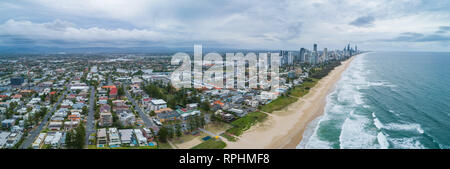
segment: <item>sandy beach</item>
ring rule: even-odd
[[[282,148],[289,149],[295,149],[302,139],[303,133],[306,128],[308,123],[322,114],[326,103],[326,96],[332,91],[335,86],[335,83],[340,79],[341,75],[347,68],[356,56],[355,56],[341,63],[343,65],[338,66],[325,77],[320,80],[316,86],[311,89],[309,93],[294,103],[281,110],[270,113],[267,120],[252,127],[241,135],[238,141],[232,142],[225,140],[228,149],[278,149]]]

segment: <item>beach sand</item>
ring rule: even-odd
[[[351,62],[356,56],[354,56],[347,60],[330,72],[327,76],[323,78],[311,89],[309,93],[301,98],[296,102],[291,104],[284,109],[270,113],[267,119],[263,122],[251,127],[251,128],[243,133],[236,142],[231,142],[224,139],[227,144],[227,149],[295,149],[302,139],[303,133],[306,128],[308,123],[323,114],[324,109],[326,102],[326,96],[332,91],[335,86],[335,83],[340,79],[341,75]]]

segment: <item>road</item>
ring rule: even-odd
[[[124,86],[123,84],[122,86],[125,92],[126,97],[127,95],[128,100],[130,100],[133,105],[137,111],[138,111],[139,115],[144,122],[146,127],[149,128],[155,126],[156,126],[150,118],[143,112],[138,104],[137,105],[134,99],[133,99],[126,88],[125,84]]]
[[[43,120],[37,128],[29,133],[28,137],[26,138],[20,147],[20,149],[25,149],[31,146],[35,139],[46,125],[51,116],[52,116],[53,112],[55,112],[58,106],[59,105],[60,105],[63,99],[67,94],[70,89],[69,84],[66,85],[67,89],[64,91],[63,95],[60,96],[56,104],[55,103],[51,110],[47,112],[48,113],[44,116]]]
[[[94,117],[95,111],[94,113],[95,101],[95,87],[91,86],[90,87],[91,91],[90,92],[89,105],[89,109],[86,124],[86,133],[85,144],[88,145],[89,143],[89,137],[91,134],[96,132],[95,127],[94,121]]]

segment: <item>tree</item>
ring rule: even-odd
[[[203,101],[205,102],[200,103],[200,109],[206,112],[209,112],[210,110],[210,105],[208,101]]]
[[[166,127],[164,126],[162,126],[159,131],[158,133],[158,137],[159,141],[163,142],[163,143],[167,142],[168,132]]]
[[[179,137],[182,135],[181,129],[181,125],[177,123],[176,126],[176,136]]]
[[[173,126],[171,126],[167,128],[168,138],[171,139],[173,138],[175,133],[174,134]]]
[[[206,122],[204,116],[205,115],[200,115],[199,118],[199,127],[203,127],[202,128],[205,126]]]
[[[155,116],[157,114],[153,111],[154,110],[150,111],[150,116]]]
[[[66,147],[70,149],[74,147],[74,141],[73,130],[71,130],[67,132],[66,135]]]
[[[72,149],[81,149],[84,147],[85,135],[85,128],[83,124],[80,124],[78,127],[67,132],[66,137],[66,142],[67,148]]]
[[[86,107],[85,105],[82,109],[82,113],[83,115],[87,115],[88,113],[87,105]]]
[[[168,100],[167,105],[169,108],[174,109],[176,108],[176,99],[174,98],[172,98]]]
[[[118,95],[119,97],[125,95],[125,92],[123,87],[121,86],[119,86],[118,91]]]

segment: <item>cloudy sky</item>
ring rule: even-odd
[[[319,48],[342,49],[347,43],[356,44],[362,49],[384,51],[396,50],[401,51],[409,50],[422,51],[450,51],[450,1],[414,0],[379,0],[375,1],[363,0],[294,0],[290,1],[276,0],[271,1],[263,0],[187,0],[181,1],[153,0],[3,0],[0,3],[0,46],[35,46],[58,47],[144,47],[149,46],[190,47],[194,44],[203,44],[207,47],[261,49],[284,49],[297,50],[301,47],[312,48],[312,43],[318,43]]]

